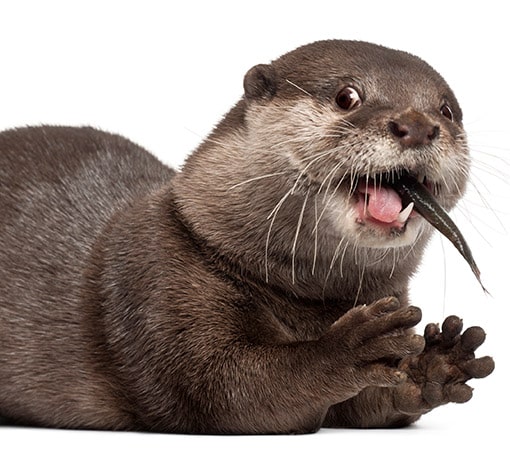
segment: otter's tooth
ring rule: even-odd
[[[398,222],[402,223],[406,222],[414,208],[414,204],[412,201],[406,208],[399,213],[397,220]]]
[[[420,183],[423,183],[425,179],[425,175],[424,174],[420,174],[417,179]]]

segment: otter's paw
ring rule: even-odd
[[[386,298],[369,305],[359,306],[350,310],[336,322],[319,341],[318,354],[321,361],[327,362],[331,380],[339,402],[356,394],[365,387],[372,386],[388,387],[398,385],[406,380],[406,374],[396,366],[395,361],[400,361],[402,358],[420,354],[425,347],[424,337],[402,332],[415,326],[421,320],[421,311],[414,306],[402,307],[396,298]]]
[[[490,357],[475,358],[475,350],[485,341],[485,331],[479,327],[471,327],[461,334],[463,325],[462,320],[455,316],[450,316],[442,323],[442,329],[436,324],[428,324],[424,334],[426,346],[421,355],[404,358],[398,367],[408,375],[407,381],[395,389],[395,405],[401,412],[409,414],[422,414],[436,407],[450,402],[463,403],[471,399],[472,395],[472,388],[465,383],[472,378],[483,378],[489,375],[494,369],[494,360]]]

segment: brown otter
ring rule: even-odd
[[[474,352],[486,336],[480,327],[471,327],[461,335],[462,321],[452,315],[441,326],[428,325],[422,338],[411,330],[421,319],[420,309],[408,305],[408,279],[415,270],[432,228],[401,198],[391,183],[405,173],[427,188],[443,208],[452,209],[464,190],[470,161],[459,106],[449,86],[428,64],[409,54],[362,42],[322,41],[293,50],[270,64],[256,66],[245,75],[243,97],[176,174],[129,140],[89,128],[44,127],[9,130],[0,136],[0,415],[18,423],[59,427],[198,433],[303,433],[327,427],[386,427],[407,425],[432,408],[450,402],[465,402],[472,396],[467,379],[487,376],[494,367],[491,357],[475,359]]]

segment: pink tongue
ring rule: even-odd
[[[397,220],[399,214],[402,209],[402,204],[401,199],[397,193],[393,189],[380,186],[374,187],[372,184],[367,186],[361,186],[359,190],[362,194],[368,194],[369,198],[368,199],[367,210],[374,219],[387,223],[391,223]]]

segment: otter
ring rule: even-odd
[[[407,53],[364,42],[332,40],[309,44],[246,72],[243,96],[177,172],[167,167],[142,148],[120,136],[86,127],[41,126],[7,130],[0,134],[0,416],[14,423],[47,427],[218,434],[309,433],[324,427],[404,427],[440,405],[466,402],[473,396],[467,380],[489,376],[495,366],[491,357],[474,357],[485,338],[484,330],[475,326],[463,331],[462,319],[451,315],[441,324],[428,324],[422,337],[413,330],[421,319],[420,309],[409,304],[408,281],[416,269],[433,229],[392,184],[406,174],[427,190],[444,210],[451,210],[464,192],[469,169],[469,152],[458,101],[444,79],[424,61]]]

